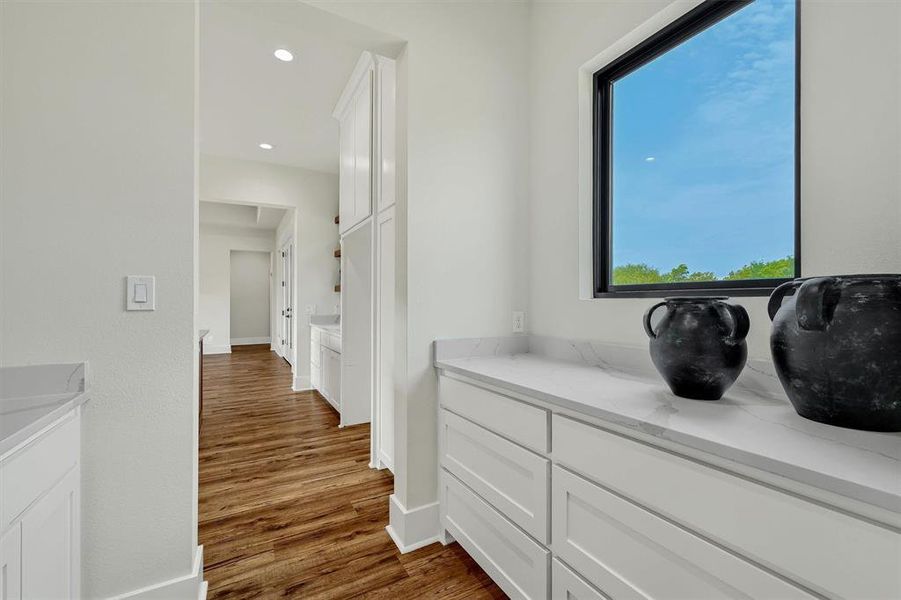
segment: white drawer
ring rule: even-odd
[[[878,599],[901,598],[901,535],[874,524],[649,446],[555,414],[553,421],[554,459],[629,498],[825,596]]]
[[[335,351],[340,354],[342,351],[342,345],[341,341],[342,339],[340,335],[330,334],[330,340],[331,348]]]
[[[540,453],[549,452],[548,422],[549,412],[530,405],[448,377],[440,377],[440,405],[462,416]]]
[[[552,562],[552,598],[555,600],[610,600],[608,596],[603,595],[580,576],[574,572],[556,558]]]
[[[553,551],[613,600],[629,598],[703,600],[717,600],[726,598],[788,600],[813,598],[800,589],[663,519],[555,465],[553,475]]]
[[[69,471],[78,464],[80,444],[80,416],[73,412],[51,430],[0,463],[0,530],[4,529],[33,502],[50,489]]]
[[[542,600],[548,597],[550,551],[535,542],[445,470],[441,470],[442,524],[470,555],[488,574],[507,595],[515,599]]]
[[[511,520],[543,544],[549,543],[548,495],[550,471],[550,461],[452,413],[442,409],[441,414],[440,442],[441,464]]]

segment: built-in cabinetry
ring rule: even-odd
[[[322,326],[311,325],[311,384],[340,414],[342,410],[341,393],[341,357],[342,341],[340,328],[336,326]]]
[[[333,113],[339,124],[339,231],[341,238],[341,314],[343,350],[340,357],[340,377],[342,426],[372,421],[372,466],[393,468],[394,452],[394,310],[396,246],[396,87],[395,60],[365,52],[361,56]],[[319,365],[319,377],[324,378],[325,367]]]
[[[4,600],[48,598],[59,599],[79,598],[80,594],[80,452],[81,423],[80,407],[75,407],[33,436],[3,454],[0,460],[0,593]]]
[[[601,420],[565,410],[524,394],[507,394],[460,375],[444,373],[440,378],[440,498],[442,527],[467,550],[510,597],[531,599],[720,598],[788,599],[795,598],[901,598],[901,536],[894,526],[861,515],[877,515],[867,506],[845,501],[840,509],[827,503],[828,497],[773,485],[723,468],[720,460],[707,461],[638,439]]]

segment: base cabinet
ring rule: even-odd
[[[15,523],[0,539],[0,600],[21,600],[22,596],[22,576],[21,563],[22,559],[21,546],[21,523]]]
[[[439,387],[439,424],[442,527],[473,557],[508,595],[515,598],[566,600],[718,600],[722,599],[805,600],[816,598],[863,598],[881,600],[901,598],[901,532],[866,517],[867,507],[832,509],[824,496],[806,497],[749,479],[607,429],[603,423],[592,424],[557,413],[553,405],[504,396],[471,380],[441,375]]]
[[[77,513],[78,505],[78,471],[73,471],[49,492],[32,508],[26,513],[21,522],[22,582],[22,595],[23,599],[40,598],[74,598],[78,596],[79,582],[79,556],[77,551],[79,535]]]
[[[42,434],[10,452],[0,463],[0,506],[4,521],[0,530],[0,600],[73,599],[80,597],[80,415],[77,409]],[[47,474],[60,471],[61,475],[48,479]]]

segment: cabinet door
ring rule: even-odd
[[[329,386],[331,395],[330,400],[334,407],[340,412],[341,401],[340,394],[340,354],[333,351],[329,351],[330,372],[329,373],[330,377]]]
[[[340,123],[339,148],[339,210],[340,232],[344,232],[354,224],[355,200],[355,147],[354,143],[355,129],[354,122],[355,110],[350,109]]]
[[[354,173],[354,212],[351,226],[361,222],[371,214],[371,152],[372,88],[371,71],[365,78],[355,98],[353,111],[354,115],[354,154],[355,158]]]
[[[80,538],[78,518],[79,512],[78,484],[79,471],[76,467],[31,509],[26,512],[21,522],[22,574],[22,598],[42,598],[67,599],[79,597],[80,579],[79,548]]]
[[[324,347],[320,346],[318,350],[320,354],[320,386],[319,390],[322,395],[327,400],[331,401],[330,383],[332,378],[331,375],[332,365],[329,359],[330,351]]]
[[[17,523],[0,539],[0,600],[22,600],[21,579],[21,524]]]
[[[378,216],[378,283],[377,352],[376,356],[378,372],[377,404],[378,408],[378,444],[379,458],[383,464],[393,471],[394,459],[394,318],[395,304],[395,267],[396,239],[394,213],[393,207]]]

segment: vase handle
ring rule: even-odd
[[[792,280],[784,283],[775,288],[775,289],[770,296],[767,308],[769,317],[771,321],[775,318],[776,314],[781,306],[784,296],[787,295],[790,290],[792,290],[799,285],[799,280]]]
[[[750,330],[750,321],[749,316],[746,310],[742,305],[724,304],[733,319],[734,327],[730,339],[733,343],[737,343],[745,339]]]
[[[652,315],[656,309],[667,304],[665,301],[662,301],[652,306],[645,312],[643,320],[645,330],[647,334],[651,339],[655,339],[657,336],[656,332],[654,332],[651,322]]]
[[[831,321],[838,298],[836,286],[837,279],[833,277],[818,277],[805,280],[796,292],[796,312],[798,324],[802,329],[810,331],[824,331]]]

